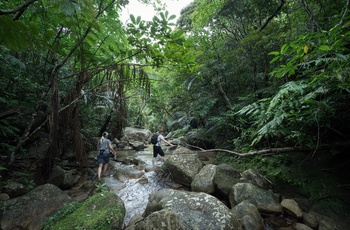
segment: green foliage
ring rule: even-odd
[[[320,33],[313,33],[301,36],[296,40],[288,44],[283,45],[280,51],[270,53],[276,57],[270,62],[286,60],[286,63],[281,65],[270,73],[280,78],[288,77],[288,82],[281,86],[279,90],[273,97],[262,99],[242,108],[238,113],[240,115],[246,115],[252,122],[256,131],[253,135],[252,146],[264,140],[270,139],[274,138],[278,140],[282,138],[293,144],[300,145],[314,145],[320,137],[319,134],[313,135],[310,131],[322,128],[327,132],[327,127],[336,127],[341,130],[346,127],[339,127],[338,118],[342,116],[342,123],[350,118],[344,111],[339,110],[336,105],[343,103],[349,99],[349,93],[350,83],[347,77],[349,66],[348,61],[349,57],[345,41],[349,39],[350,33],[344,27],[336,27],[331,30]]]
[[[47,230],[54,229],[53,226],[60,220],[64,218],[75,211],[81,204],[77,202],[74,202],[70,203],[65,203],[63,208],[58,211],[52,216],[48,218],[47,219],[44,224],[44,228],[42,229]]]
[[[36,185],[33,179],[30,179],[22,177],[21,179],[20,177],[17,181],[22,184],[23,184],[23,185],[28,192],[35,188]]]
[[[335,174],[324,171],[324,167],[329,164],[330,155],[327,156],[328,153],[323,153],[319,155],[317,161],[307,157],[304,153],[296,153],[289,155],[275,155],[267,157],[258,156],[251,158],[237,158],[227,153],[219,153],[215,160],[215,164],[219,164],[223,163],[231,165],[240,172],[253,168],[257,169],[261,173],[267,177],[273,184],[276,190],[283,194],[293,194],[294,196],[298,195],[309,198],[318,203],[320,199],[321,201],[320,205],[340,214],[345,205],[339,203],[335,197],[333,199],[333,195],[342,193],[339,187],[343,178],[348,177],[342,174],[341,178]],[[331,204],[331,201],[335,201],[335,204]],[[324,198],[329,198],[326,200],[322,201]],[[342,191],[346,193],[346,189]]]
[[[95,185],[96,189],[96,192],[103,192],[101,193],[106,192],[108,191],[108,188],[105,183],[101,183],[103,184],[97,184]]]

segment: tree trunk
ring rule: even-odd
[[[58,106],[58,86],[57,82],[55,78],[56,73],[54,72],[53,72],[50,77],[52,85],[51,107],[51,113],[49,118],[50,134],[50,142],[51,140],[50,146],[47,152],[45,157],[42,162],[41,167],[41,175],[46,179],[50,177],[56,156],[58,156],[59,145],[58,130],[59,125]]]

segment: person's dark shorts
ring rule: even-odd
[[[158,153],[160,156],[165,156],[165,155],[161,147],[159,146],[155,146],[154,144],[153,149],[153,157],[157,157]]]
[[[104,164],[109,163],[110,159],[110,154],[99,154],[97,157],[98,164]]]

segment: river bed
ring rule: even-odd
[[[141,160],[146,163],[145,167],[152,170],[147,170],[141,169],[134,165],[126,165],[119,162],[111,161],[111,168],[116,168],[113,171],[120,169],[128,169],[132,170],[136,169],[144,172],[142,177],[137,179],[127,178],[125,180],[121,181],[115,178],[112,173],[103,179],[107,187],[113,192],[119,196],[124,203],[126,211],[124,222],[125,227],[129,222],[132,217],[137,214],[142,215],[147,205],[151,193],[159,190],[163,188],[170,188],[171,184],[169,180],[162,177],[163,173],[160,167],[163,163],[159,160],[152,166],[153,153],[152,146],[149,146],[148,148],[142,151],[127,151],[126,153],[129,157],[133,157]],[[164,146],[164,151],[167,155],[171,154],[170,150]]]

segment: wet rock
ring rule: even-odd
[[[118,158],[120,162],[126,165],[133,165],[140,166],[144,167],[145,166],[145,162],[139,159],[134,157],[127,156],[122,158],[123,157]]]
[[[146,165],[144,169],[146,173],[147,172],[153,171],[157,168],[156,167],[155,165]]]
[[[129,168],[121,168],[117,169],[117,170],[113,176],[118,180],[122,182],[123,182],[129,179],[137,179],[143,176],[144,175],[144,171],[142,171],[135,169],[131,167],[127,167]]]
[[[143,184],[147,184],[148,182],[148,178],[144,176],[142,176],[138,181],[138,183]]]

